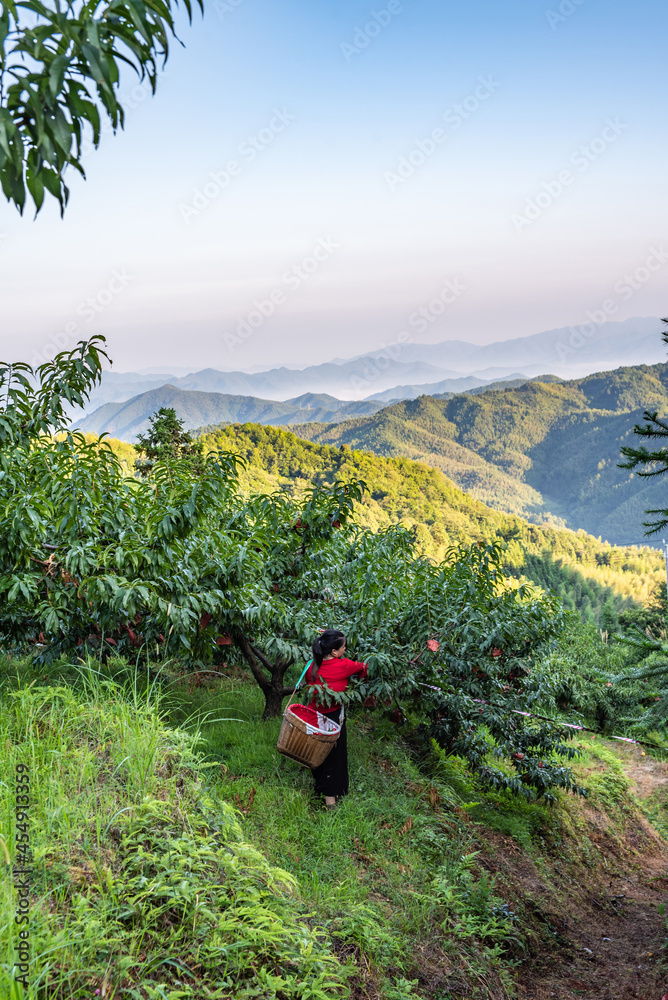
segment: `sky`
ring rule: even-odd
[[[663,71],[668,8],[655,0],[477,0],[455,3],[444,0],[282,0],[205,0],[205,15],[178,21],[182,46],[174,44],[156,93],[129,77],[120,85],[127,111],[126,128],[85,154],[86,181],[72,177],[70,203],[62,220],[56,204],[47,204],[37,218],[0,205],[0,357],[38,362],[96,332],[106,335],[116,371],[159,366],[250,370],[284,364],[301,366],[365,353],[394,343],[413,311],[439,298],[443,302],[416,339],[429,344],[453,338],[482,344],[580,323],[614,300],[614,319],[668,314],[668,233],[666,229],[664,148],[666,87]],[[630,278],[633,295],[616,292]]]

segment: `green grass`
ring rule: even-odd
[[[262,693],[244,677],[222,678],[202,672],[186,676],[167,664],[162,675],[120,662],[36,666],[28,661],[0,661],[0,745],[6,748],[0,764],[0,833],[14,857],[11,785],[18,761],[30,763],[34,793],[31,834],[35,857],[32,939],[34,965],[30,1000],[93,1000],[96,988],[113,998],[329,1000],[345,996],[383,1000],[513,1000],[514,966],[542,934],[523,907],[522,887],[500,862],[516,856],[520,867],[538,869],[547,892],[565,851],[581,857],[583,869],[597,863],[597,852],[589,842],[582,801],[571,798],[553,808],[478,788],[462,761],[418,741],[412,732],[375,713],[353,712],[349,720],[350,794],[334,811],[325,811],[314,793],[310,772],[275,752],[280,721],[261,722]],[[606,812],[620,829],[631,815],[628,787],[617,757],[596,741],[577,764],[593,792],[590,803]],[[22,991],[11,983],[13,902],[5,879],[0,890],[0,995],[19,1000]]]
[[[411,749],[390,725],[359,717],[351,724],[351,793],[335,812],[326,812],[313,794],[311,773],[276,753],[279,722],[261,723],[262,695],[248,682],[216,682],[216,690],[185,690],[176,673],[163,683],[121,663],[34,667],[25,661],[0,666],[5,696],[0,716],[0,740],[12,748],[2,762],[3,800],[0,829],[13,855],[10,784],[16,762],[29,759],[34,782],[33,845],[36,860],[32,927],[35,977],[30,998],[87,998],[103,987],[113,997],[264,997],[288,1000],[374,993],[385,1000],[466,995],[504,999],[512,996],[511,968],[503,953],[519,944],[515,924],[487,876],[478,870],[468,818],[458,819],[462,791],[422,772]],[[13,904],[6,883],[0,906],[0,926],[9,932]],[[11,939],[0,969],[7,991],[12,957]],[[430,986],[430,968],[438,968],[443,988],[435,994]],[[245,861],[231,878],[229,852]],[[225,950],[225,971],[213,972],[219,949]],[[251,943],[229,954],[230,938]]]
[[[424,747],[418,751],[391,722],[357,712],[349,723],[350,793],[333,812],[325,811],[314,794],[311,773],[276,753],[280,721],[259,722],[263,699],[254,685],[239,681],[213,693],[198,691],[177,697],[171,708],[172,719],[193,711],[193,700],[206,712],[232,709],[243,724],[200,723],[207,756],[224,767],[211,770],[213,793],[245,811],[245,829],[273,864],[279,864],[299,879],[302,894],[342,950],[362,958],[388,1000],[398,973],[419,995],[432,996],[427,975],[416,958],[430,941],[428,961],[439,962],[454,990],[466,987],[474,997],[512,996],[509,953],[521,953],[522,943],[516,920],[489,877],[476,866],[476,829],[468,818],[479,806],[480,794],[462,762]],[[526,803],[522,808],[524,826],[517,826],[522,839],[545,823],[548,809]],[[497,797],[485,794],[485,817],[495,815]]]
[[[121,688],[90,673],[81,676],[79,686],[36,686],[5,691],[0,714],[1,773],[0,833],[12,858],[16,857],[13,787],[17,764],[29,765],[31,780],[31,846],[34,858],[30,928],[32,953],[31,987],[26,993],[14,979],[16,932],[10,879],[3,880],[0,896],[0,995],[15,1000],[25,995],[36,1000],[89,1000],[98,989],[103,996],[173,1000],[223,1000],[258,996],[305,1000],[329,1000],[345,993],[346,969],[334,954],[325,934],[305,920],[295,879],[271,863],[245,839],[233,807],[205,791],[206,770],[197,754],[197,735],[168,725],[157,708],[157,686],[141,691],[142,684]]]
[[[663,838],[668,840],[668,803],[666,800],[665,792],[658,791],[645,800],[642,804],[643,811],[656,830]]]

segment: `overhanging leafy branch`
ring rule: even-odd
[[[114,131],[124,125],[124,110],[118,94],[123,68],[128,67],[155,90],[161,66],[168,57],[170,37],[175,37],[174,13],[179,0],[112,0],[105,2],[70,0],[47,2],[40,0],[6,0],[0,4],[0,183],[7,199],[23,212],[29,195],[37,212],[41,209],[46,192],[58,200],[62,215],[70,194],[64,179],[68,166],[85,176],[82,160],[85,136],[89,134],[95,148],[100,142],[103,116],[107,117]],[[182,0],[188,16],[192,19],[193,0]]]

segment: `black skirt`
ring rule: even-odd
[[[346,722],[344,718],[340,736],[324,762],[312,771],[314,777],[316,794],[325,796],[340,797],[348,794],[349,786]],[[338,723],[340,718],[341,708],[339,707],[333,710],[321,713],[326,717]]]

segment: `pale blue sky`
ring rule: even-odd
[[[106,333],[118,370],[157,364],[228,368],[317,361],[360,353],[394,341],[410,314],[456,277],[466,289],[419,340],[465,339],[480,343],[583,322],[587,310],[597,309],[665,240],[665,85],[663,67],[668,10],[656,0],[557,0],[469,0],[468,4],[419,0],[270,3],[266,0],[207,0],[205,17],[179,29],[186,48],[175,45],[155,99],[129,79],[122,88],[130,100],[126,129],[86,156],[87,182],[73,180],[71,201],[63,222],[51,205],[35,221],[0,206],[2,314],[0,348],[4,357],[27,357],[96,331]],[[618,305],[615,318],[668,313],[668,266],[661,265]],[[254,314],[253,336],[238,336],[239,324]]]

